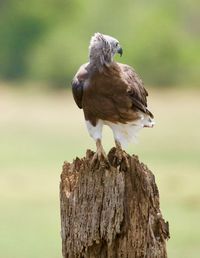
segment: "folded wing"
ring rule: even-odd
[[[147,114],[152,118],[153,118],[153,114],[147,109],[147,99],[148,93],[146,89],[145,89],[142,81],[137,74],[133,68],[127,65],[118,63],[119,67],[120,66],[122,73],[122,78],[124,82],[127,86],[127,93],[131,99],[132,101],[133,109],[139,110]]]
[[[86,80],[88,77],[88,73],[87,68],[86,70],[88,64],[86,63],[81,66],[73,79],[71,84],[72,86],[72,91],[74,99],[77,105],[81,110],[82,108],[82,104],[83,90],[84,84]]]

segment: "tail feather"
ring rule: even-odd
[[[142,118],[141,119],[143,127],[148,127],[152,128],[155,124],[155,122],[151,116],[149,115],[144,114]]]

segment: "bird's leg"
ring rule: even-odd
[[[119,165],[123,163],[122,161],[126,162],[125,163],[126,168],[130,167],[129,166],[129,164],[126,153],[124,152],[126,151],[123,151],[121,144],[118,140],[115,140],[116,147],[116,151],[115,153],[116,159],[115,161],[116,165]]]
[[[92,166],[94,166],[97,164],[95,163],[100,163],[102,161],[108,165],[109,162],[106,154],[103,148],[101,141],[101,139],[97,139],[96,141],[96,145],[97,149],[95,154],[94,155],[92,159]]]
[[[96,142],[97,151],[96,152],[99,159],[103,158],[107,159],[107,156],[104,150],[100,139],[97,139]]]

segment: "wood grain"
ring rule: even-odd
[[[99,161],[95,168],[90,164],[94,153],[88,149],[85,157],[81,159],[77,158],[71,164],[65,161],[61,175],[60,192],[61,222],[62,250],[63,258],[126,258],[167,258],[166,241],[169,237],[168,222],[166,223],[162,217],[159,205],[159,194],[153,173],[142,163],[141,164],[136,156],[131,156],[125,153],[128,163],[123,160],[116,165],[115,147],[108,153],[108,158],[111,165],[107,166],[103,161]]]

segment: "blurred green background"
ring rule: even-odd
[[[130,0],[118,1],[104,0],[100,1],[88,0],[84,1],[70,0],[36,0],[32,1],[20,0],[2,0],[0,4],[0,78],[5,79],[17,79],[43,81],[50,83],[52,87],[64,87],[66,82],[70,82],[77,65],[87,61],[87,51],[89,39],[94,32],[99,31],[103,33],[112,35],[119,39],[124,49],[124,56],[123,61],[134,65],[140,72],[145,81],[155,86],[170,85],[198,85],[199,54],[200,33],[199,0],[159,0],[152,1],[142,0],[134,1]]]
[[[200,225],[198,221],[200,216],[200,138],[199,134],[200,122],[199,80],[200,54],[200,20],[198,12],[200,5],[198,0],[138,1],[126,0],[122,1],[62,0],[29,1],[21,0],[1,0],[0,5],[0,171],[0,258],[62,258],[61,249],[59,203],[59,177],[64,160],[72,161],[76,156],[83,157],[87,148],[95,149],[94,142],[89,136],[85,127],[82,111],[77,108],[73,100],[70,89],[70,82],[79,65],[88,61],[88,46],[90,38],[97,31],[114,36],[120,41],[124,51],[123,58],[116,57],[116,60],[133,66],[143,79],[149,92],[149,108],[155,114],[156,126],[152,129],[146,129],[141,132],[138,145],[130,145],[127,151],[139,155],[141,161],[147,164],[155,175],[160,192],[161,207],[164,218],[169,221],[171,237],[167,245],[170,258],[199,258],[200,250]],[[113,145],[113,138],[109,129],[105,128],[103,142],[107,152]]]

